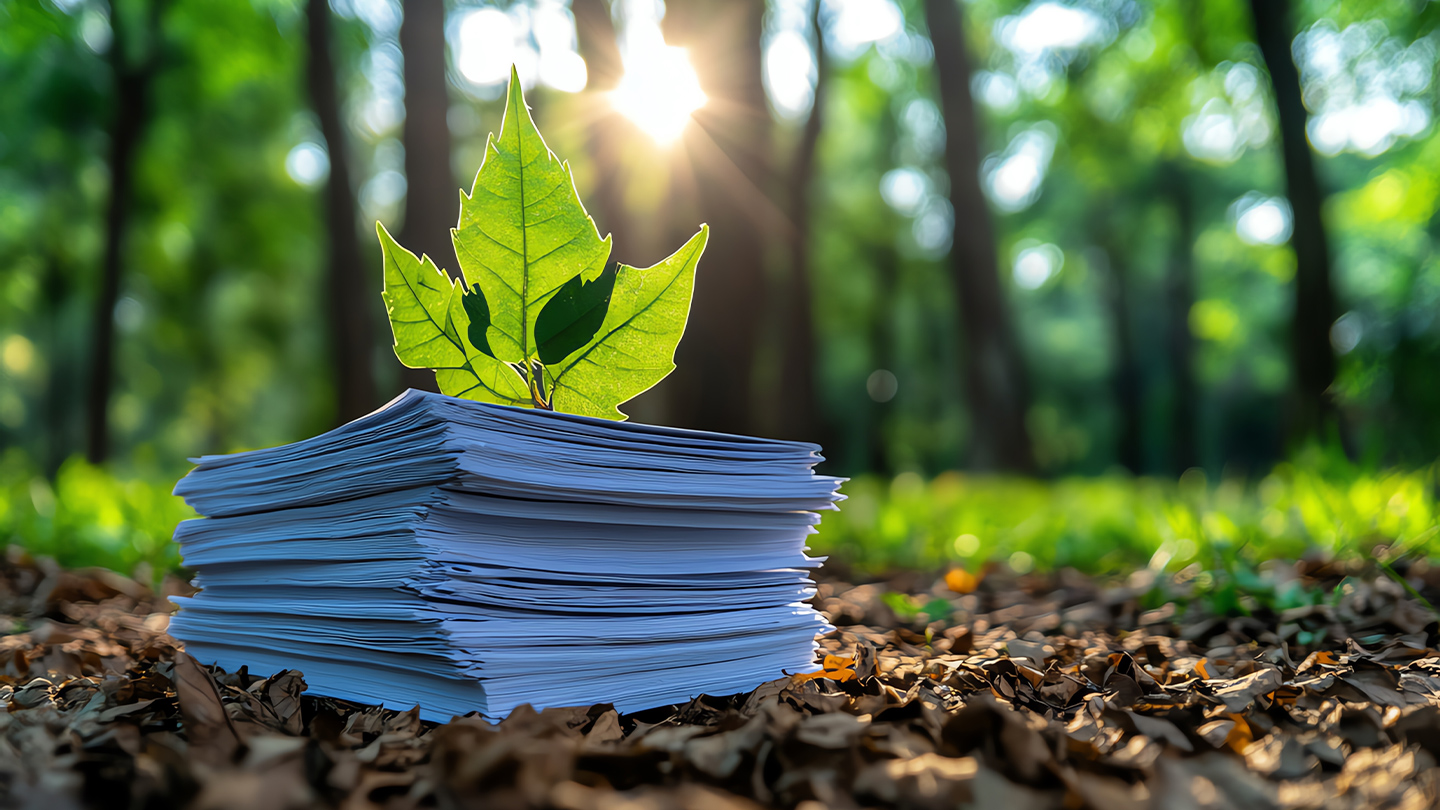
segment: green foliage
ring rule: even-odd
[[[299,143],[319,143],[305,97],[302,6],[219,0],[203,5],[168,3],[163,25],[166,59],[147,107],[152,115],[139,147],[118,319],[119,332],[110,422],[115,456],[140,462],[287,442],[334,424],[320,300],[324,226],[316,192],[286,175],[286,154]],[[83,445],[83,416],[111,173],[106,158],[115,114],[111,75],[102,41],[136,54],[146,48],[140,5],[116,3],[129,24],[113,41],[100,6],[27,1],[0,5],[0,82],[9,89],[0,96],[0,339],[0,367],[0,447],[22,447],[47,474]],[[337,58],[352,60],[357,21],[337,21]],[[349,144],[356,157],[368,159],[370,143]]]
[[[639,269],[621,264],[604,322],[589,343],[554,366],[545,366],[546,377],[552,392],[552,405],[558,410],[606,418],[624,417],[615,406],[656,384],[674,369],[673,355],[683,333],[693,289],[695,269],[708,238],[708,226],[702,226],[699,232],[671,256],[650,268]]]
[[[1286,570],[1290,561],[1313,555],[1374,563],[1386,570],[1394,562],[1440,558],[1440,468],[1367,472],[1312,454],[1281,465],[1253,485],[1229,480],[1211,486],[1196,472],[1176,481],[1119,477],[1061,479],[1054,482],[945,473],[928,481],[909,473],[890,479],[865,475],[844,485],[848,498],[837,513],[828,513],[810,544],[814,553],[834,556],[869,574],[900,568],[942,570],[956,564],[976,573],[992,562],[1020,571],[1050,572],[1068,566],[1090,575],[1126,577],[1148,594],[1148,608],[1178,597],[1198,601],[1221,615],[1316,605],[1336,595],[1303,588]],[[0,540],[72,566],[99,565],[130,574],[142,563],[160,575],[181,564],[170,537],[177,522],[195,515],[171,493],[173,473],[117,475],[71,458],[50,481],[13,448],[0,461]],[[904,618],[945,618],[949,603],[931,598],[912,599],[896,594],[885,599]]]
[[[453,233],[457,257],[470,291],[486,298],[492,318],[487,332],[495,357],[507,363],[526,365],[538,357],[534,330],[541,311],[562,286],[577,276],[588,282],[600,276],[610,252],[610,239],[602,239],[578,198],[568,165],[552,154],[537,129],[525,103],[517,74],[513,73],[499,137],[490,136],[485,157],[470,193],[462,196],[459,226]]]
[[[516,73],[513,69],[500,136],[491,136],[470,194],[462,194],[459,226],[452,234],[465,286],[453,281],[427,257],[419,259],[396,244],[382,225],[376,224],[384,255],[385,289],[383,295],[390,316],[397,357],[409,367],[435,369],[442,393],[476,400],[560,410],[604,418],[625,419],[617,406],[653,386],[674,369],[673,357],[688,316],[695,269],[709,234],[706,226],[671,257],[648,269],[609,264],[610,238],[602,239],[579,199],[569,166],[551,153],[531,117]]]
[[[1212,487],[1197,470],[1175,481],[1123,477],[1069,478],[1053,482],[944,473],[928,481],[912,473],[889,479],[866,475],[845,484],[848,499],[837,514],[828,514],[811,546],[819,554],[832,554],[873,573],[892,568],[938,569],[959,564],[973,571],[991,561],[1004,562],[1020,573],[1069,567],[1091,574],[1127,575],[1138,569],[1178,575],[1203,594],[1222,601],[1256,589],[1254,578],[1269,559],[1294,560],[1316,552],[1339,559],[1366,559],[1384,564],[1400,558],[1425,558],[1440,552],[1440,502],[1437,498],[1437,467],[1369,473],[1349,468],[1334,469],[1307,458],[1304,463],[1284,463],[1253,485],[1227,479]],[[1294,593],[1276,593],[1277,600],[1304,599]]]
[[[0,542],[53,558],[66,567],[101,566],[129,574],[143,564],[157,577],[180,566],[180,557],[171,537],[177,522],[196,515],[182,500],[171,493],[173,478],[168,475],[122,477],[74,458],[63,464],[52,482],[38,473],[21,454],[11,449],[0,462]]]
[[[1143,470],[1160,473],[1189,463],[1267,469],[1282,455],[1280,415],[1289,375],[1286,339],[1294,259],[1286,244],[1249,244],[1236,235],[1234,204],[1248,193],[1283,194],[1283,174],[1269,91],[1243,3],[1092,5],[1112,35],[1032,65],[995,35],[1026,8],[1006,0],[974,0],[966,10],[985,158],[1001,162],[1026,135],[1053,133],[1055,143],[1032,205],[993,213],[1000,265],[1036,398],[1028,421],[1047,475],[1098,473],[1114,465],[1121,424],[1139,424]],[[122,288],[111,426],[117,459],[175,458],[293,441],[334,424],[333,386],[323,317],[325,234],[320,178],[287,174],[287,155],[327,153],[304,90],[305,24],[300,4],[217,0],[167,6],[161,34],[166,53],[138,157]],[[932,476],[958,463],[974,426],[966,417],[945,238],[947,177],[932,62],[893,44],[830,52],[809,234],[817,356],[814,370],[828,456],[836,473],[919,471]],[[84,396],[111,171],[106,158],[114,112],[103,20],[91,3],[0,2],[0,246],[0,447],[22,446],[48,472],[82,445]],[[1315,153],[1323,181],[1336,291],[1359,341],[1343,357],[1334,391],[1357,447],[1385,463],[1424,464],[1440,453],[1440,265],[1433,250],[1440,230],[1440,129],[1433,126],[1373,152]],[[688,212],[671,195],[687,169],[640,134],[601,164],[588,124],[603,98],[540,85],[537,120],[554,150],[569,157],[581,199],[613,177],[623,210],[594,211],[602,228],[638,250]],[[1348,55],[1344,76],[1369,75],[1352,57],[1407,52],[1384,70],[1415,70],[1409,60],[1431,44],[1439,7],[1392,4],[1296,4],[1296,33],[1328,25],[1375,46]],[[333,55],[346,110],[374,112],[401,81],[394,30],[337,3]],[[348,114],[344,152],[364,216],[398,222],[401,198],[387,192],[404,162],[400,117]],[[449,73],[455,163],[471,169],[496,156],[487,137],[514,103]],[[1176,370],[1158,336],[1174,323],[1191,325],[1195,340],[1197,458],[1178,457]],[[754,371],[763,418],[783,408],[775,313],[784,312],[784,250],[768,253],[765,277],[774,280]],[[1122,420],[1112,383],[1120,370],[1111,293],[1125,280],[1142,419]],[[534,323],[537,357],[547,366],[601,319],[559,302],[570,279],[550,302],[575,313],[572,329],[541,307]],[[1213,112],[1250,132],[1227,157],[1198,157],[1187,148],[1186,129]],[[1039,286],[1010,283],[1020,253],[1040,245],[1063,260]],[[490,356],[490,306],[483,296],[461,295],[475,352]],[[1188,313],[1170,295],[1170,267],[1192,257],[1196,295]],[[779,119],[765,164],[787,167],[800,120]],[[919,182],[923,195],[904,204],[879,193],[890,171]],[[899,393],[883,403],[866,396],[866,380],[880,368],[896,375]],[[910,45],[924,41],[921,5],[900,3]],[[127,6],[123,47],[146,50],[135,6]],[[382,398],[398,386],[397,363],[377,369]],[[603,300],[594,265],[572,287]],[[1437,82],[1411,94],[1434,118]],[[382,265],[368,259],[356,284],[372,289]],[[1179,223],[1179,201],[1193,204],[1191,227]]]
[[[1212,487],[1197,469],[1175,481],[1116,476],[1062,479],[1054,482],[945,473],[929,481],[911,473],[888,479],[868,475],[847,483],[840,513],[826,516],[811,549],[855,565],[862,573],[878,574],[899,569],[941,570],[957,566],[975,574],[997,564],[1019,573],[1051,573],[1070,567],[1084,574],[1125,579],[1149,610],[1170,602],[1197,603],[1213,615],[1244,615],[1306,607],[1337,599],[1347,584],[1342,580],[1333,593],[1301,582],[1292,563],[1301,559],[1335,561],[1335,571],[1366,570],[1413,586],[1396,572],[1393,563],[1429,565],[1440,556],[1440,465],[1422,469],[1369,472],[1312,449],[1253,483],[1227,479]],[[884,600],[902,619],[929,621],[947,616],[945,600],[891,593]]]
[[[434,369],[442,391],[451,395],[510,405],[530,404],[524,380],[509,366],[494,357],[487,342],[477,348],[471,335],[484,336],[487,312],[482,295],[464,296],[463,289],[426,257],[419,259],[396,243],[381,223],[376,226],[382,247],[385,282],[384,297],[394,336],[396,356],[409,367]],[[472,299],[468,307],[462,298]]]
[[[882,601],[899,617],[906,621],[920,621],[925,624],[936,620],[949,619],[953,612],[953,606],[948,600],[934,597],[927,599],[920,597],[913,597],[897,592],[887,592],[881,596]]]

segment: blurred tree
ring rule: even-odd
[[[1176,228],[1165,276],[1164,303],[1168,316],[1164,339],[1172,382],[1171,433],[1172,471],[1178,474],[1199,464],[1196,430],[1198,390],[1194,369],[1194,337],[1190,324],[1190,313],[1195,304],[1194,249],[1196,234],[1191,185],[1188,173],[1177,161],[1170,161],[1161,171],[1161,180],[1172,209]]]
[[[949,386],[957,376],[932,367],[927,358],[915,358],[896,351],[897,290],[900,286],[900,265],[916,261],[901,257],[899,249],[907,222],[878,193],[887,172],[895,169],[903,150],[897,121],[907,106],[896,91],[919,96],[919,89],[887,87],[878,80],[884,60],[873,51],[849,60],[827,58],[825,121],[817,151],[818,167],[814,181],[810,270],[814,284],[813,313],[816,331],[817,407],[828,433],[825,449],[828,470],[842,473],[870,469],[939,469],[952,463],[958,452],[958,436],[935,430],[929,402],[919,395],[926,380]],[[866,381],[883,369],[907,380],[901,400],[871,396]],[[948,345],[948,316],[937,319],[910,319],[926,343]],[[950,414],[959,414],[957,385],[941,400]],[[905,438],[907,429],[926,435],[922,446],[911,446]],[[948,297],[941,297],[938,305],[948,310]],[[907,360],[906,368],[895,368],[895,360]],[[827,40],[835,30],[827,25]]]
[[[374,343],[371,315],[375,292],[370,283],[371,274],[365,274],[357,236],[357,218],[330,39],[331,24],[329,3],[325,0],[306,0],[308,62],[307,85],[329,156],[329,171],[325,192],[327,239],[327,280],[325,296],[329,306],[331,351],[336,377],[336,418],[343,423],[373,410],[376,392],[372,367]]]
[[[1102,198],[1095,200],[1091,215],[1098,220],[1094,225],[1095,232],[1101,236],[1103,247],[1098,256],[1106,275],[1106,298],[1114,348],[1111,376],[1112,394],[1115,400],[1119,425],[1115,460],[1133,474],[1144,473],[1142,382],[1133,333],[1131,312],[1135,270],[1130,265],[1130,256],[1124,243],[1123,224],[1130,220],[1117,207],[1114,199]]]
[[[1012,332],[1007,305],[998,277],[998,259],[988,206],[980,185],[981,144],[971,89],[971,71],[958,0],[925,0],[925,14],[935,53],[935,69],[945,127],[945,160],[950,180],[950,197],[956,225],[950,256],[964,346],[965,391],[972,425],[968,463],[975,468],[1027,472],[1036,468],[1026,423],[1030,402],[1024,362]]]
[[[624,69],[611,10],[605,0],[574,0],[572,7],[576,22],[578,50],[586,64],[587,74],[586,92],[590,95],[589,109],[593,118],[588,127],[588,144],[596,188],[590,212],[602,234],[608,232],[613,236],[612,255],[623,257],[634,255],[633,233],[628,225],[621,184],[622,151],[621,144],[625,132],[623,118],[604,97],[619,85]]]
[[[1287,0],[1250,0],[1257,42],[1273,84],[1284,163],[1286,194],[1293,212],[1293,228],[1290,240],[1296,259],[1293,312],[1290,337],[1294,378],[1291,410],[1288,429],[1292,443],[1315,436],[1335,412],[1328,390],[1335,378],[1335,357],[1329,334],[1337,313],[1331,282],[1329,249],[1322,212],[1324,198],[1319,184],[1306,131],[1307,117],[1298,70],[1293,60],[1291,45],[1296,33]]]
[[[112,2],[107,4],[111,35],[109,56],[114,94],[113,121],[110,132],[110,192],[107,207],[101,284],[95,302],[92,339],[90,385],[87,408],[87,457],[93,465],[106,461],[109,451],[109,410],[115,351],[115,312],[124,271],[125,238],[130,221],[136,157],[140,142],[152,114],[152,86],[164,55],[161,22],[166,0],[152,0],[124,8]],[[140,27],[132,31],[130,17],[139,17]]]
[[[458,275],[458,265],[449,232],[458,218],[457,192],[451,159],[451,138],[447,117],[449,109],[448,84],[446,73],[445,0],[406,0],[399,38],[404,61],[405,107],[404,133],[406,192],[403,227],[400,242],[418,254],[428,254],[440,268]],[[401,372],[402,387],[439,392],[433,371],[405,368]]]
[[[674,421],[682,426],[741,433],[751,432],[754,424],[752,380],[766,289],[764,271],[766,249],[778,211],[770,197],[772,123],[762,79],[761,39],[765,0],[694,0],[669,6],[663,20],[666,42],[688,48],[703,91],[710,101],[693,115],[696,126],[687,128],[680,146],[694,186],[678,185],[677,192],[694,203],[679,205],[675,213],[695,211],[699,221],[710,223],[713,234],[697,276],[688,330],[676,356],[677,370],[666,382]],[[676,235],[693,233],[694,221],[678,220],[674,226]]]
[[[793,154],[788,188],[790,213],[788,282],[784,297],[781,333],[783,342],[781,368],[781,433],[785,438],[826,442],[816,402],[816,360],[810,258],[810,242],[813,227],[811,197],[813,193],[817,149],[823,125],[827,93],[829,89],[828,69],[821,18],[822,1],[813,0],[810,27],[816,74],[811,107]]]
[[[898,381],[892,382],[893,369],[897,367],[896,301],[901,276],[898,257],[893,249],[876,250],[872,260],[874,272],[874,315],[869,336],[872,364],[876,368],[866,380],[867,403],[871,412],[868,436],[867,468],[886,474],[901,472],[897,450],[891,436],[897,411],[894,396],[898,391],[885,390],[884,385],[894,385],[898,390]]]
[[[106,65],[113,55],[101,55],[84,45],[78,22],[46,3],[14,3],[0,8],[0,85],[9,89],[0,95],[0,222],[0,323],[5,347],[33,347],[34,363],[0,362],[0,446],[26,450],[52,475],[69,454],[86,451],[90,379],[94,364],[93,342],[100,324],[94,319],[96,282],[103,271],[103,225],[108,203],[109,183],[78,183],[79,167],[86,167],[103,179],[106,155],[103,132],[114,127],[114,74]],[[22,294],[27,289],[38,291],[38,296]]]
[[[992,265],[1024,351],[1032,449],[1047,475],[1099,472],[1118,462],[1146,469],[1265,469],[1277,457],[1287,389],[1299,387],[1296,259],[1313,195],[1291,190],[1295,246],[1286,245],[1284,132],[1312,134],[1311,169],[1326,185],[1324,233],[1335,306],[1302,345],[1335,356],[1331,398],[1355,444],[1371,458],[1428,464],[1440,448],[1440,317],[1440,162],[1435,49],[1440,5],[1290,3],[1276,82],[1294,58],[1310,120],[1280,127],[1271,91],[1250,2],[1063,3],[969,0],[962,3],[983,166],[947,171],[946,134],[936,85],[957,50],[942,46],[937,64],[924,37],[924,0],[826,4],[819,113],[773,124],[758,91],[759,47],[755,4],[670,2],[672,43],[689,45],[712,98],[685,141],[661,148],[604,97],[624,73],[606,0],[572,0],[590,80],[586,94],[537,91],[602,232],[614,232],[617,259],[654,262],[704,218],[717,227],[695,302],[711,325],[686,339],[712,348],[683,357],[675,381],[718,393],[712,405],[746,413],[751,428],[791,433],[813,424],[787,389],[810,367],[831,471],[940,472],[995,426],[966,407],[967,327],[960,315],[956,259],[979,224],[964,208],[947,204],[983,185],[993,226]],[[411,88],[404,133],[396,87],[440,49],[410,42],[428,13],[430,43],[440,34],[436,3],[399,18],[394,2],[332,4],[330,50],[339,113],[318,120],[305,96],[306,3],[170,3],[162,18],[167,66],[153,78],[144,117],[128,172],[110,170],[118,149],[116,59],[134,67],[146,52],[149,0],[65,2],[0,3],[0,445],[21,448],[41,471],[88,447],[100,326],[112,352],[104,449],[116,467],[190,455],[275,444],[317,432],[335,417],[337,354],[337,293],[354,290],[371,324],[378,313],[370,233],[330,206],[333,191],[355,188],[351,209],[420,226],[432,217],[397,210],[423,201],[421,158],[445,172],[437,150],[415,148],[416,139],[441,133],[447,99],[457,168],[474,170],[501,105],[459,68],[483,63],[457,39],[449,95],[434,92],[445,61],[431,58],[425,111]],[[779,326],[800,330],[793,270],[803,263],[812,285],[813,360]],[[639,420],[699,423],[694,397],[660,387],[656,408],[631,412]],[[781,30],[810,39],[799,5],[767,4],[767,49]],[[489,3],[534,38],[523,4]],[[357,264],[326,260],[336,236],[356,246]],[[123,271],[102,304],[108,250]],[[377,346],[355,353],[381,371],[391,356]],[[777,47],[767,70],[805,62]],[[816,137],[809,183],[800,178],[809,136]],[[395,171],[408,171],[411,196],[398,197]],[[689,410],[672,419],[662,401],[671,394]],[[558,40],[530,40],[545,63]],[[701,21],[683,43],[675,30],[686,19]],[[440,197],[453,222],[454,179]],[[340,181],[326,186],[327,149]],[[130,185],[121,211],[111,183]]]

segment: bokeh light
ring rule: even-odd
[[[617,111],[629,119],[657,142],[666,145],[679,137],[691,119],[691,115],[708,101],[686,49],[666,44],[659,25],[659,14],[648,4],[631,4],[627,9],[621,50],[625,73],[611,96],[611,102]]]
[[[1033,290],[1038,289],[1058,273],[1063,266],[1064,254],[1056,245],[1045,243],[1037,243],[1033,240],[1025,240],[1020,245],[1014,262],[1012,274],[1016,285],[1024,289]]]
[[[317,187],[329,174],[329,157],[323,145],[308,141],[295,145],[287,155],[285,163],[286,172],[295,182],[308,188]]]
[[[842,56],[853,57],[858,50],[872,43],[888,39],[903,31],[904,19],[898,6],[890,0],[832,0],[826,5],[830,10],[832,22],[830,32],[834,44]]]
[[[1057,138],[1053,126],[1045,122],[1026,129],[1016,136],[1001,155],[991,157],[985,162],[986,189],[995,205],[1002,210],[1012,212],[1026,209],[1037,199],[1054,151]]]
[[[566,93],[578,93],[586,87],[587,71],[583,58],[578,53],[574,19],[568,8],[557,0],[539,0],[531,4],[515,4],[505,10],[491,6],[471,10],[461,17],[453,38],[456,68],[481,98],[498,98],[509,78],[512,64],[527,89],[538,83]]]
[[[1389,35],[1386,25],[1380,20],[1359,21],[1340,30],[1332,20],[1322,18],[1295,39],[1294,49],[1301,72],[1306,103],[1313,113],[1308,124],[1308,134],[1316,149],[1329,156],[1347,150],[1375,156],[1385,151],[1402,138],[1415,137],[1428,129],[1431,122],[1430,101],[1422,96],[1431,86],[1437,62],[1437,49],[1433,38],[1423,37],[1408,45]]]
[[[1288,201],[1280,197],[1268,197],[1257,192],[1249,192],[1230,206],[1230,214],[1235,223],[1235,230],[1241,240],[1249,244],[1279,245],[1287,241],[1291,235],[1293,215]]]

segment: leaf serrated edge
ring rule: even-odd
[[[475,385],[452,396],[460,397],[480,387],[506,403],[523,406],[532,404],[496,390],[486,383],[471,361],[472,354],[466,351],[465,338],[460,333],[452,313],[453,300],[457,292],[463,297],[466,293],[459,282],[445,273],[425,253],[418,257],[395,240],[381,222],[377,221],[376,228],[385,255],[384,259],[400,267],[391,249],[397,248],[410,256],[419,266],[423,273],[427,259],[448,284],[449,292],[445,308],[444,324],[438,323],[419,297],[410,278],[402,270],[399,275],[405,283],[407,293],[416,299],[429,322],[440,332],[440,336],[452,344],[466,361],[461,366],[438,366],[434,367],[410,366],[401,359],[401,363],[411,368],[426,368],[436,372],[444,370],[466,372],[476,381]],[[386,299],[388,315],[392,321],[392,349],[399,346],[398,335],[394,335],[393,324],[394,305],[388,300],[393,294],[387,285],[381,290]],[[405,323],[418,323],[421,321],[408,321]]]
[[[685,272],[678,272],[651,300],[620,323],[602,334],[599,330],[588,344],[562,361],[560,371],[553,376],[549,401],[553,402],[560,383],[570,370],[583,361],[606,340],[648,311],[679,281]],[[708,224],[702,224],[699,231],[675,252],[647,270],[675,259],[688,247],[693,246],[692,251],[681,260],[682,266],[694,261],[696,265],[708,242],[709,230]],[[598,405],[593,398],[571,387],[575,395]],[[621,264],[619,269],[642,270],[633,266]],[[682,336],[688,321],[688,315],[681,325]],[[670,368],[666,375],[675,368],[673,357],[669,362]],[[637,396],[642,391],[633,394],[621,403]]]

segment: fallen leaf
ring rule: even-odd
[[[952,591],[959,594],[969,594],[974,592],[978,587],[981,581],[981,577],[971,573],[960,567],[956,567],[947,572],[944,579],[947,587]]]
[[[210,674],[188,654],[176,653],[174,665],[174,683],[183,722],[182,730],[190,744],[190,755],[199,761],[217,767],[233,760],[241,744],[234,726],[221,701],[219,693]]]

